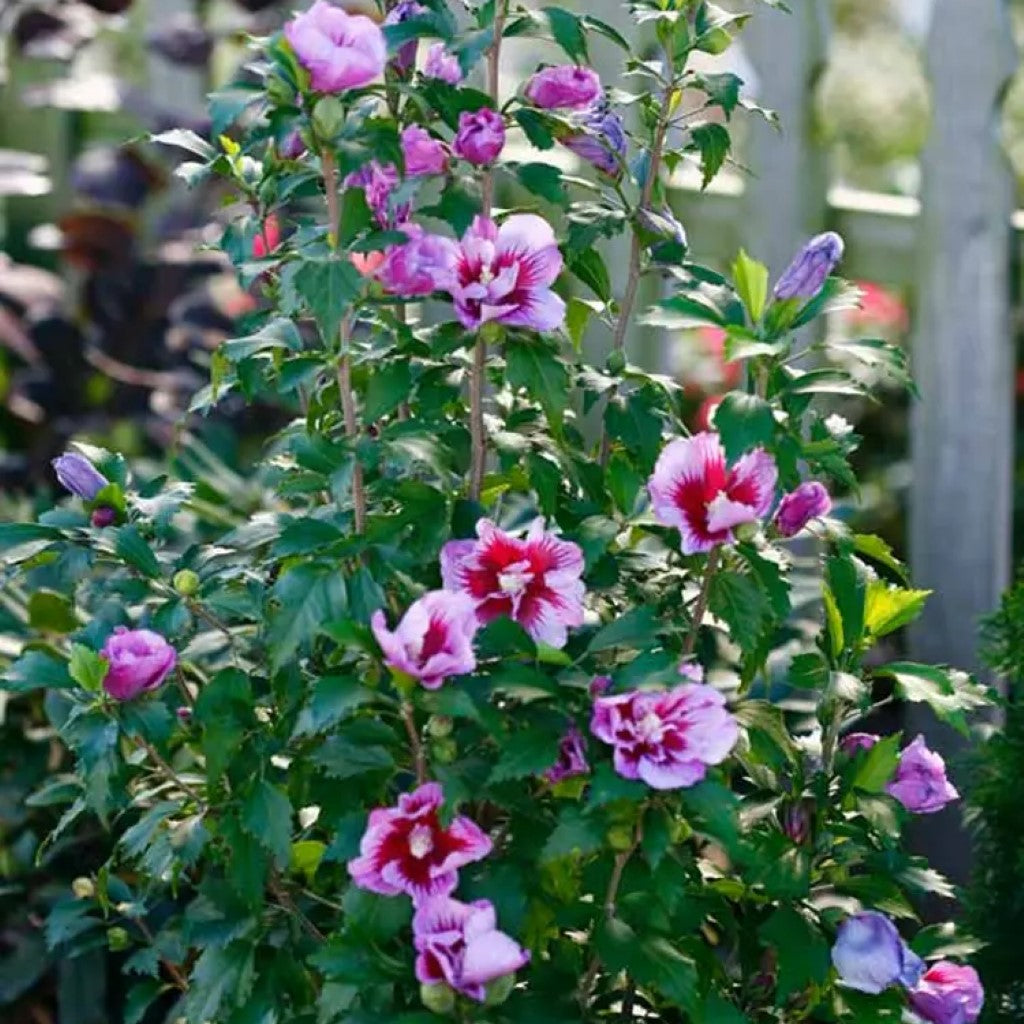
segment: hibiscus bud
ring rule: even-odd
[[[910,812],[923,814],[934,813],[941,810],[949,803],[959,798],[959,793],[947,779],[944,759],[927,747],[923,736],[919,735],[902,751],[894,778],[887,786],[887,792],[901,803]]]
[[[100,473],[86,457],[74,452],[66,452],[53,460],[51,464],[61,485],[75,496],[87,501],[92,501],[109,482],[107,478]]]
[[[606,693],[612,686],[612,679],[608,676],[597,676],[591,682],[589,686],[589,692],[592,697],[599,697]]]
[[[118,517],[116,510],[109,506],[104,505],[98,507],[91,512],[90,521],[92,526],[98,529],[102,529],[110,526],[116,523]]]
[[[533,75],[527,83],[524,91],[527,99],[536,106],[547,109],[559,108],[582,109],[590,106],[601,96],[602,90],[599,76],[592,69],[573,65],[564,65],[545,69]]]
[[[183,596],[190,597],[198,593],[200,586],[200,579],[197,573],[189,569],[182,569],[175,574],[172,581],[175,591]]]
[[[812,519],[827,515],[831,508],[831,500],[825,487],[819,481],[808,481],[801,484],[794,490],[783,497],[775,517],[775,526],[782,537],[792,537],[799,533]]]
[[[422,983],[420,987],[420,998],[424,1007],[433,1013],[441,1015],[446,1015],[451,1013],[455,1005],[455,994],[451,988],[444,983],[432,984]]]
[[[984,991],[978,974],[972,967],[944,961],[934,964],[925,972],[916,986],[909,991],[909,1000],[912,1008],[918,1016],[932,1024],[976,1024],[984,1003]]]
[[[802,845],[807,842],[811,832],[811,817],[809,808],[805,801],[798,801],[784,805],[779,814],[779,820],[782,830],[795,844]]]
[[[737,541],[744,542],[751,542],[755,540],[759,534],[760,528],[758,522],[745,522],[737,525],[734,530],[734,534]]]
[[[617,852],[624,852],[630,850],[633,846],[634,841],[633,834],[633,829],[626,825],[621,824],[613,826],[606,831],[606,839],[610,847]]]
[[[441,715],[432,715],[428,720],[426,727],[426,732],[432,737],[438,739],[443,739],[449,737],[453,730],[453,721],[449,716]]]
[[[90,878],[82,876],[74,879],[72,883],[72,890],[76,898],[82,900],[91,899],[95,894],[95,886],[93,882]]]
[[[445,145],[418,125],[409,125],[402,132],[400,138],[406,175],[412,177],[443,174],[447,167],[448,155]]]
[[[296,16],[285,25],[284,33],[300,64],[310,72],[312,89],[320,92],[335,93],[368,85],[382,74],[387,60],[387,47],[381,28],[365,15],[351,15],[325,0],[317,0],[309,10]]]
[[[116,700],[130,700],[144,693],[158,688],[174,668],[177,660],[176,652],[160,634],[146,629],[129,630],[124,627],[117,627],[100,652],[109,664],[103,683],[104,690]]]
[[[508,999],[514,989],[515,979],[514,975],[508,974],[497,978],[487,986],[484,1005],[490,1007],[500,1006]]]
[[[914,985],[924,971],[924,964],[905,944],[893,923],[881,913],[866,911],[846,918],[839,927],[837,938],[832,950],[832,961],[844,985],[862,992],[877,995],[891,985],[898,983],[908,987]]]
[[[820,290],[842,257],[845,248],[842,238],[834,232],[826,232],[816,236],[807,242],[774,286],[773,296],[780,300],[813,298]]]
[[[279,147],[279,153],[282,158],[289,160],[298,160],[306,153],[307,147],[300,130],[293,130],[286,135]]]
[[[611,375],[617,375],[621,374],[627,365],[626,356],[622,349],[613,349],[609,354],[606,361],[606,368]]]
[[[114,952],[121,952],[128,948],[130,944],[130,940],[127,930],[119,926],[115,926],[108,929],[107,934],[108,945],[110,950]]]
[[[179,722],[185,725],[191,723],[193,716],[193,712],[191,708],[186,706],[181,706],[176,709],[176,716]]]
[[[861,732],[855,732],[847,735],[840,740],[839,746],[841,751],[849,756],[853,756],[859,752],[871,749],[880,739],[879,735]]]
[[[438,42],[431,45],[428,49],[423,69],[423,77],[441,80],[451,85],[456,85],[461,81],[463,76],[461,66],[457,57],[448,52],[443,42]]]
[[[439,739],[432,742],[431,751],[432,757],[434,761],[440,764],[451,764],[456,760],[458,753],[457,747],[454,741],[450,739]]]
[[[456,155],[475,165],[484,165],[492,163],[502,151],[505,141],[505,128],[502,116],[491,108],[485,107],[473,112],[465,111],[460,114],[458,131],[453,144],[453,150]]]
[[[621,115],[607,108],[585,112],[576,120],[577,129],[562,139],[564,145],[599,171],[612,177],[621,175],[628,142]]]

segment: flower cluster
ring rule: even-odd
[[[877,995],[894,984],[906,989],[910,1005],[918,1016],[931,1024],[975,1024],[983,1007],[984,993],[977,973],[969,966],[942,961],[928,967],[904,942],[891,920],[877,912],[867,911],[847,917],[840,926],[832,952],[833,963],[843,984],[856,990]]]
[[[494,907],[488,900],[465,904],[450,896],[458,884],[458,869],[487,856],[493,847],[489,838],[471,819],[457,815],[446,828],[441,825],[439,812],[445,798],[438,783],[425,783],[411,793],[400,795],[397,807],[373,809],[360,845],[360,856],[348,863],[348,870],[356,886],[387,896],[407,895],[414,901],[413,940],[417,952],[416,977],[425,984],[444,984],[472,999],[483,1002],[487,983],[514,973],[528,962],[530,954],[497,928]]]

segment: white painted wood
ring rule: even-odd
[[[976,669],[979,618],[994,609],[1010,577],[1014,408],[1014,344],[1010,324],[1010,263],[1013,190],[1011,173],[998,143],[999,99],[1016,61],[1005,0],[936,0],[928,47],[928,64],[933,90],[934,123],[922,163],[923,178],[917,261],[918,288],[913,357],[921,398],[913,410],[910,560],[916,584],[935,591],[911,637],[912,655],[919,660]],[[918,841],[939,868],[962,882],[969,869],[969,841],[956,831],[957,814],[947,811],[916,827]],[[964,743],[919,708],[907,708],[907,729],[927,732],[931,746],[954,757]]]

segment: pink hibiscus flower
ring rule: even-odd
[[[541,331],[554,331],[563,325],[565,317],[565,303],[550,287],[561,271],[563,262],[551,226],[542,218],[533,214],[518,214],[507,218],[499,227],[490,219],[478,216],[462,238],[456,265],[456,279],[451,292],[458,318],[465,328],[474,329],[489,321]]]
[[[446,984],[469,998],[479,1002],[485,999],[485,986],[500,977],[515,973],[529,961],[530,955],[511,938],[497,929],[495,908],[488,900],[481,900],[468,904],[446,897],[436,897],[419,905],[413,919],[413,935],[417,955],[415,968],[417,979],[424,984]]]
[[[389,896],[405,893],[416,902],[432,897],[449,895],[458,883],[458,868],[488,856],[492,847],[491,840],[472,820],[458,815],[446,829],[441,826],[438,811],[444,800],[442,788],[438,783],[426,783],[412,792],[400,795],[397,807],[373,809],[370,814],[367,828],[361,840],[360,856],[347,863],[348,871],[356,885],[369,891]]]
[[[738,738],[738,725],[727,709],[723,695],[709,685],[683,684],[667,692],[632,692],[620,695],[598,698],[595,702],[590,728],[595,737],[614,747],[614,767],[624,778],[641,780],[653,788],[662,790],[689,787],[703,780],[708,766],[720,763],[729,755]]]
[[[746,454],[731,467],[727,466],[724,449],[717,434],[704,431],[692,437],[673,440],[662,450],[648,484],[655,516],[664,525],[680,530],[683,553],[687,555],[711,550],[718,545],[734,542],[734,527],[757,521],[767,513],[772,505],[778,470],[771,456],[759,448]]]
[[[567,643],[568,629],[583,623],[583,599],[585,588],[581,578],[584,567],[582,551],[578,546],[544,530],[542,520],[538,519],[531,526],[525,538],[516,538],[498,528],[488,520],[480,520],[477,525],[478,540],[458,540],[447,543],[441,551],[441,571],[446,589],[467,593],[476,603],[476,611],[480,621],[486,623],[500,616],[508,616],[520,624],[537,641],[559,649]]]

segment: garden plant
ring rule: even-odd
[[[953,889],[899,840],[905,822],[958,800],[942,761],[918,736],[872,736],[856,728],[876,698],[925,702],[961,731],[985,691],[964,674],[940,666],[865,662],[874,644],[914,619],[925,600],[885,544],[830,517],[830,488],[856,486],[848,460],[859,439],[828,403],[865,388],[854,371],[820,366],[817,319],[858,302],[857,290],[834,275],[844,246],[831,232],[810,240],[779,279],[742,251],[727,276],[691,262],[665,186],[682,161],[698,161],[708,182],[729,156],[732,115],[758,116],[734,75],[691,70],[693,53],[721,54],[747,19],[698,0],[635,0],[628,8],[651,47],[641,52],[594,16],[493,0],[456,9],[442,0],[403,0],[369,18],[319,0],[272,38],[253,41],[253,75],[213,99],[214,143],[181,129],[160,136],[192,155],[179,171],[193,183],[215,174],[233,181],[240,202],[221,245],[260,300],[242,336],[222,344],[192,411],[201,414],[232,393],[288,412],[258,471],[266,501],[240,528],[197,530],[195,501],[203,486],[136,475],[120,455],[79,444],[54,463],[69,498],[31,523],[0,525],[6,583],[30,594],[32,636],[3,681],[13,691],[47,688],[47,713],[76,757],[76,773],[50,783],[45,800],[65,809],[52,843],[85,816],[112,832],[115,852],[101,871],[80,877],[47,920],[48,941],[71,951],[109,945],[134,981],[124,1020],[231,1024],[648,1019],[705,1024],[904,1020],[974,1024],[984,996],[952,928],[917,923],[914,896]],[[702,432],[685,429],[681,388],[631,363],[630,338],[648,324],[716,326],[746,385],[724,396]],[[902,352],[881,339],[842,339],[844,368],[860,362],[910,387]],[[545,58],[522,83],[499,82],[503,42],[512,38],[543,41]],[[795,537],[818,553],[811,613],[795,616]],[[622,49],[622,79],[603,83],[590,64],[595,44]],[[619,239],[627,253],[618,297],[601,252]],[[611,338],[606,362],[593,366],[583,355],[583,336]],[[578,173],[560,172],[555,150],[575,156]],[[780,679],[790,699],[770,700]]]

